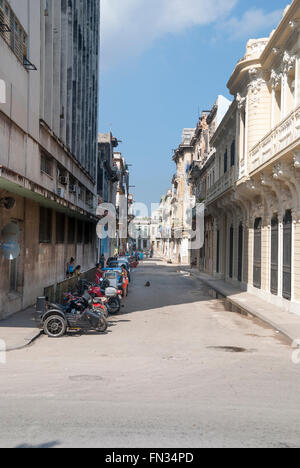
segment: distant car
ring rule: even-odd
[[[112,269],[114,268],[106,268],[102,270],[103,272],[103,278],[104,280],[108,280],[110,285],[111,286],[117,289],[121,289],[123,284],[122,277],[122,269],[120,268]]]
[[[113,259],[109,261],[109,263],[108,267],[111,268],[121,268],[124,266],[129,273],[130,273],[130,263],[128,258],[120,258],[116,259]]]
[[[126,270],[128,274],[128,279],[130,283],[131,281],[131,268],[128,259],[124,260],[116,259],[118,260],[114,260],[110,261],[109,266],[109,268],[120,268],[125,267]]]

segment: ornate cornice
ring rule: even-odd
[[[295,67],[295,65],[297,57],[296,55],[290,55],[289,52],[285,51],[283,55],[282,67],[282,71],[283,73],[287,73]]]
[[[282,73],[276,73],[275,69],[274,71],[273,69],[271,72],[271,85],[273,89],[276,89],[281,83],[282,77]]]
[[[239,93],[237,93],[236,98],[238,110],[241,111],[245,109],[246,103],[246,97],[242,97]]]

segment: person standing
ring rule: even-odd
[[[122,276],[123,282],[122,286],[123,292],[123,297],[127,297],[128,293],[129,280],[128,279],[128,273],[124,265],[122,267]]]
[[[73,257],[69,260],[71,261],[67,263],[67,269],[66,274],[67,278],[70,278],[74,276],[75,268],[75,260]]]
[[[105,257],[103,253],[100,258],[100,262],[102,269],[105,267]]]
[[[100,284],[101,280],[103,276],[102,268],[101,264],[97,264],[96,267],[96,281],[94,281],[98,284]]]

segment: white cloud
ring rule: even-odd
[[[131,56],[139,55],[158,39],[169,33],[178,34],[191,27],[211,24],[229,14],[239,0],[101,0],[101,22],[102,26],[101,35],[101,57],[102,67],[106,68]]]
[[[281,19],[283,14],[283,10],[277,10],[267,13],[265,13],[262,9],[254,8],[244,13],[244,15],[240,19],[236,18],[232,18],[225,22],[220,29],[227,34],[230,39],[234,40],[244,38],[253,38],[253,35],[264,32],[266,36],[269,36],[273,28],[277,26]]]

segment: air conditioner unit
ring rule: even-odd
[[[60,178],[59,176],[59,181],[61,185],[67,186],[68,184],[68,178],[63,176],[61,176]]]
[[[64,198],[65,196],[65,189],[59,188],[58,187],[57,193],[60,198]]]

